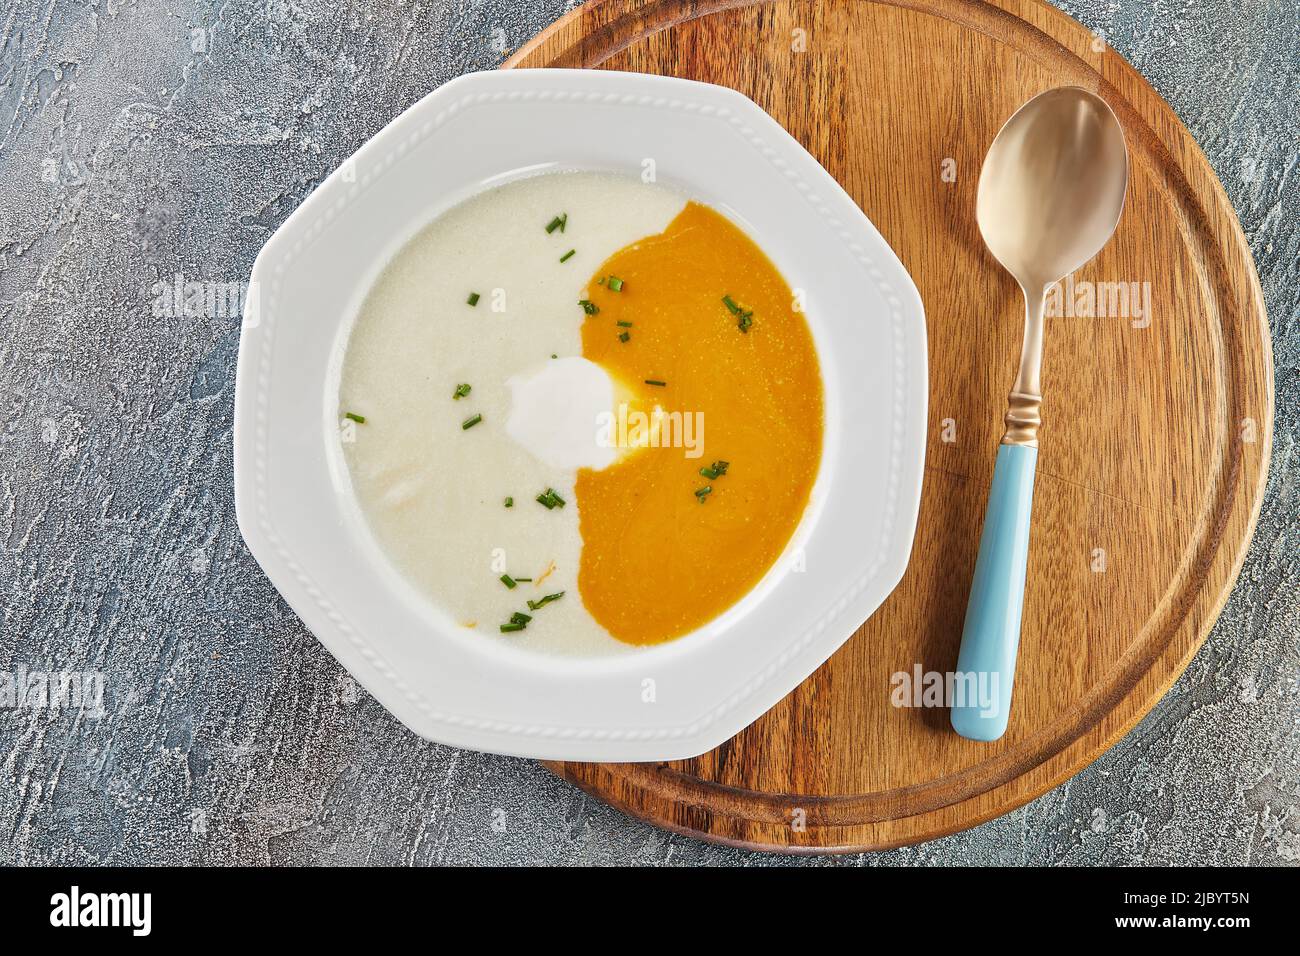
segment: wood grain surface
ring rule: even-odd
[[[756,723],[710,754],[669,764],[554,764],[554,771],[628,813],[676,831],[733,845],[803,853],[877,849],[931,839],[1001,815],[1066,780],[1120,738],[1155,704],[1191,659],[1216,618],[1241,564],[1261,502],[1273,421],[1271,348],[1258,280],[1237,219],[1201,152],[1169,107],[1124,60],[1068,16],[1033,0],[751,1],[593,0],[518,50],[506,67],[595,67],[674,75],[732,86],[752,97],[808,148],[864,209],[910,270],[926,306],[931,374],[925,485],[912,561],[901,585],[830,661]],[[946,709],[892,706],[893,674],[953,669],[1005,401],[1019,353],[1023,306],[1014,282],[985,251],[972,217],[980,162],[1000,124],[1031,95],[1068,83],[1106,98],[1121,120],[1132,156],[1128,201],[1114,240],[1073,279],[1081,283],[1133,283],[1149,291],[1150,315],[1120,308],[1121,314],[1049,318],[1044,363],[1044,409],[1021,649],[1010,729],[996,744],[972,743],[950,732]]]

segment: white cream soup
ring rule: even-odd
[[[379,277],[359,311],[344,354],[338,398],[343,451],[357,502],[380,548],[415,588],[474,633],[514,645],[570,654],[615,653],[633,648],[610,637],[585,609],[576,585],[582,544],[574,488],[577,466],[603,467],[602,452],[573,447],[575,432],[550,433],[545,423],[558,420],[591,421],[595,408],[611,406],[611,386],[598,368],[582,359],[582,310],[576,305],[592,273],[610,256],[633,241],[662,232],[686,204],[682,195],[630,178],[589,172],[538,175],[488,190],[440,216],[400,250]],[[500,632],[517,612],[533,618],[521,631]],[[535,499],[549,488],[566,504],[547,509]],[[565,596],[532,610],[527,603],[560,592]],[[562,214],[564,223],[548,232],[546,226]],[[542,415],[534,407],[544,400],[552,406]],[[502,583],[503,574],[518,582],[513,590]],[[546,363],[564,360],[554,372]]]

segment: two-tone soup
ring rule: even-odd
[[[817,355],[796,295],[756,243],[721,214],[666,188],[606,173],[554,173],[523,179],[487,191],[438,217],[399,251],[366,296],[346,345],[338,394],[339,432],[352,490],[379,548],[414,587],[466,628],[486,638],[562,653],[600,653],[671,640],[710,622],[750,592],[786,549],[810,499],[822,452],[823,394]]]

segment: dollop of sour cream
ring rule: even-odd
[[[599,365],[581,357],[565,357],[551,360],[510,378],[506,383],[511,392],[511,405],[505,429],[509,436],[546,465],[564,469],[590,468],[597,470],[606,468],[620,456],[620,450],[609,439],[608,421],[614,411],[619,391],[610,375]]]

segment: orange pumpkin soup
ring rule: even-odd
[[[737,226],[706,206],[690,202],[663,233],[626,246],[603,264],[588,286],[582,337],[583,356],[602,366],[631,393],[630,406],[679,413],[703,424],[701,448],[647,447],[630,452],[605,470],[580,469],[576,485],[582,544],[578,584],[588,612],[614,637],[632,644],[651,644],[683,635],[719,615],[750,591],[780,556],[801,519],[820,465],[823,429],[823,389],[811,333],[786,282],[763,252]]]

